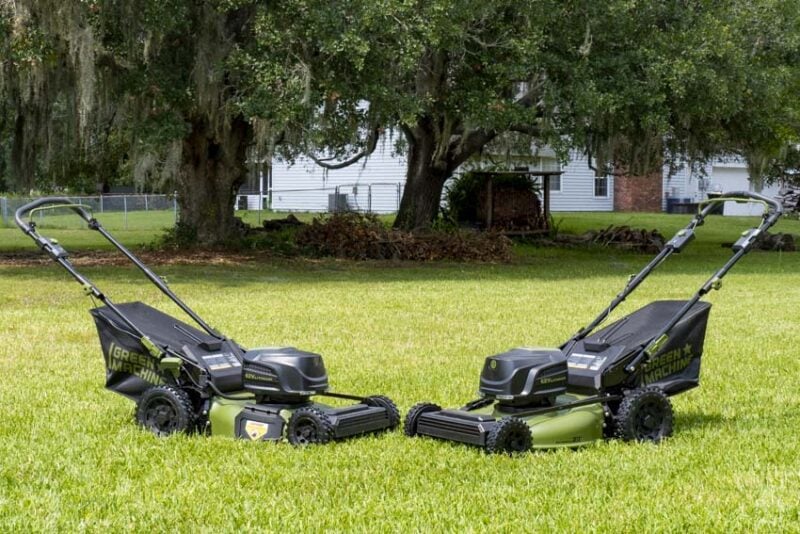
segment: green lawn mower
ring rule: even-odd
[[[662,251],[636,275],[632,276],[623,291],[590,323],[558,348],[519,348],[487,358],[480,377],[479,398],[458,409],[443,409],[436,404],[423,403],[413,406],[407,414],[403,430],[407,436],[427,436],[479,446],[491,453],[517,453],[535,449],[583,446],[607,437],[629,440],[658,442],[672,434],[673,412],[669,397],[698,386],[705,334],[711,305],[700,300],[703,296],[721,286],[721,279],[754,245],[759,236],[779,220],[783,208],[774,200],[752,192],[733,192],[702,204],[698,214],[666,244]],[[695,230],[720,203],[727,201],[764,203],[765,209],[759,226],[745,231],[733,245],[733,256],[687,301],[655,301],[599,330],[599,326],[641,283],[644,279],[673,253],[679,253],[695,238]]]
[[[16,224],[46,253],[83,286],[86,293],[103,304],[91,310],[97,328],[106,364],[106,388],[136,401],[136,421],[158,435],[196,431],[257,441],[287,440],[294,445],[321,443],[362,434],[397,428],[401,419],[394,403],[385,396],[364,397],[330,392],[322,356],[291,347],[245,348],[214,330],[170,290],[167,284],[105,230],[84,206],[76,205],[65,198],[41,198],[19,208],[15,215]],[[115,304],[71,264],[67,252],[54,240],[40,235],[32,218],[37,211],[67,208],[83,219],[91,230],[97,231],[141,270],[149,280],[193,320],[199,329],[140,302]],[[311,400],[314,395],[357,401],[353,405],[335,408]]]

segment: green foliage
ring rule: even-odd
[[[160,249],[183,250],[190,249],[196,246],[198,241],[196,228],[179,221],[172,227],[167,229],[158,239],[156,243],[156,248]]]

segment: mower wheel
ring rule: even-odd
[[[628,441],[648,441],[657,443],[671,435],[673,427],[673,412],[670,400],[660,388],[654,387],[645,387],[630,391],[621,402],[615,420],[615,437]]]
[[[139,424],[160,437],[167,436],[174,433],[191,433],[195,428],[195,416],[191,401],[188,395],[185,391],[170,385],[154,386],[144,391],[137,405],[136,418]]]
[[[500,420],[489,433],[486,439],[486,443],[485,448],[487,453],[491,454],[500,453],[513,454],[526,452],[531,449],[532,443],[532,438],[530,427],[521,419],[514,417],[507,417]]]
[[[437,411],[441,411],[442,409],[439,405],[428,403],[417,403],[408,412],[405,419],[404,428],[404,434],[409,437],[417,436],[417,427],[420,416],[424,413]]]
[[[385,396],[377,395],[375,396],[371,396],[364,399],[364,403],[368,406],[383,408],[386,410],[389,423],[387,430],[394,430],[400,424],[400,414],[398,408],[391,399]]]
[[[289,421],[287,427],[287,438],[290,443],[297,446],[303,446],[311,444],[323,444],[332,440],[334,433],[333,425],[327,415],[321,411],[315,408],[300,408],[294,412]]]

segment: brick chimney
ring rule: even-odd
[[[643,176],[619,175],[614,177],[614,210],[625,212],[662,212],[663,182],[662,172],[660,170]]]

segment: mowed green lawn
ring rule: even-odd
[[[103,389],[103,364],[87,300],[64,272],[54,267],[0,267],[0,397],[4,411],[0,424],[0,531],[165,530],[218,532],[245,529],[279,531],[615,531],[800,531],[800,441],[800,253],[754,253],[744,259],[708,299],[713,303],[700,388],[674,398],[676,435],[659,446],[606,441],[584,449],[528,454],[521,457],[488,456],[478,449],[427,439],[408,439],[398,432],[305,449],[197,436],[157,439],[133,424],[133,403]],[[518,345],[555,346],[594,316],[650,257],[620,251],[543,249],[519,246],[516,262],[506,265],[356,263],[337,261],[276,261],[236,266],[171,266],[158,268],[181,296],[211,323],[247,347],[285,343],[324,354],[333,388],[344,392],[389,394],[404,411],[421,399],[455,407],[475,397],[483,357]],[[719,244],[732,241],[753,220],[713,217],[699,232],[695,245],[663,266],[619,310],[625,314],[652,300],[687,297],[730,253]],[[173,310],[132,268],[96,267],[83,270],[117,301],[142,300]],[[575,231],[613,223],[675,230],[689,220],[686,216],[577,214],[565,216],[560,228]],[[119,234],[131,245],[148,240],[146,231]],[[779,230],[800,234],[800,222],[782,221]],[[0,230],[0,241],[7,240],[13,230]]]

